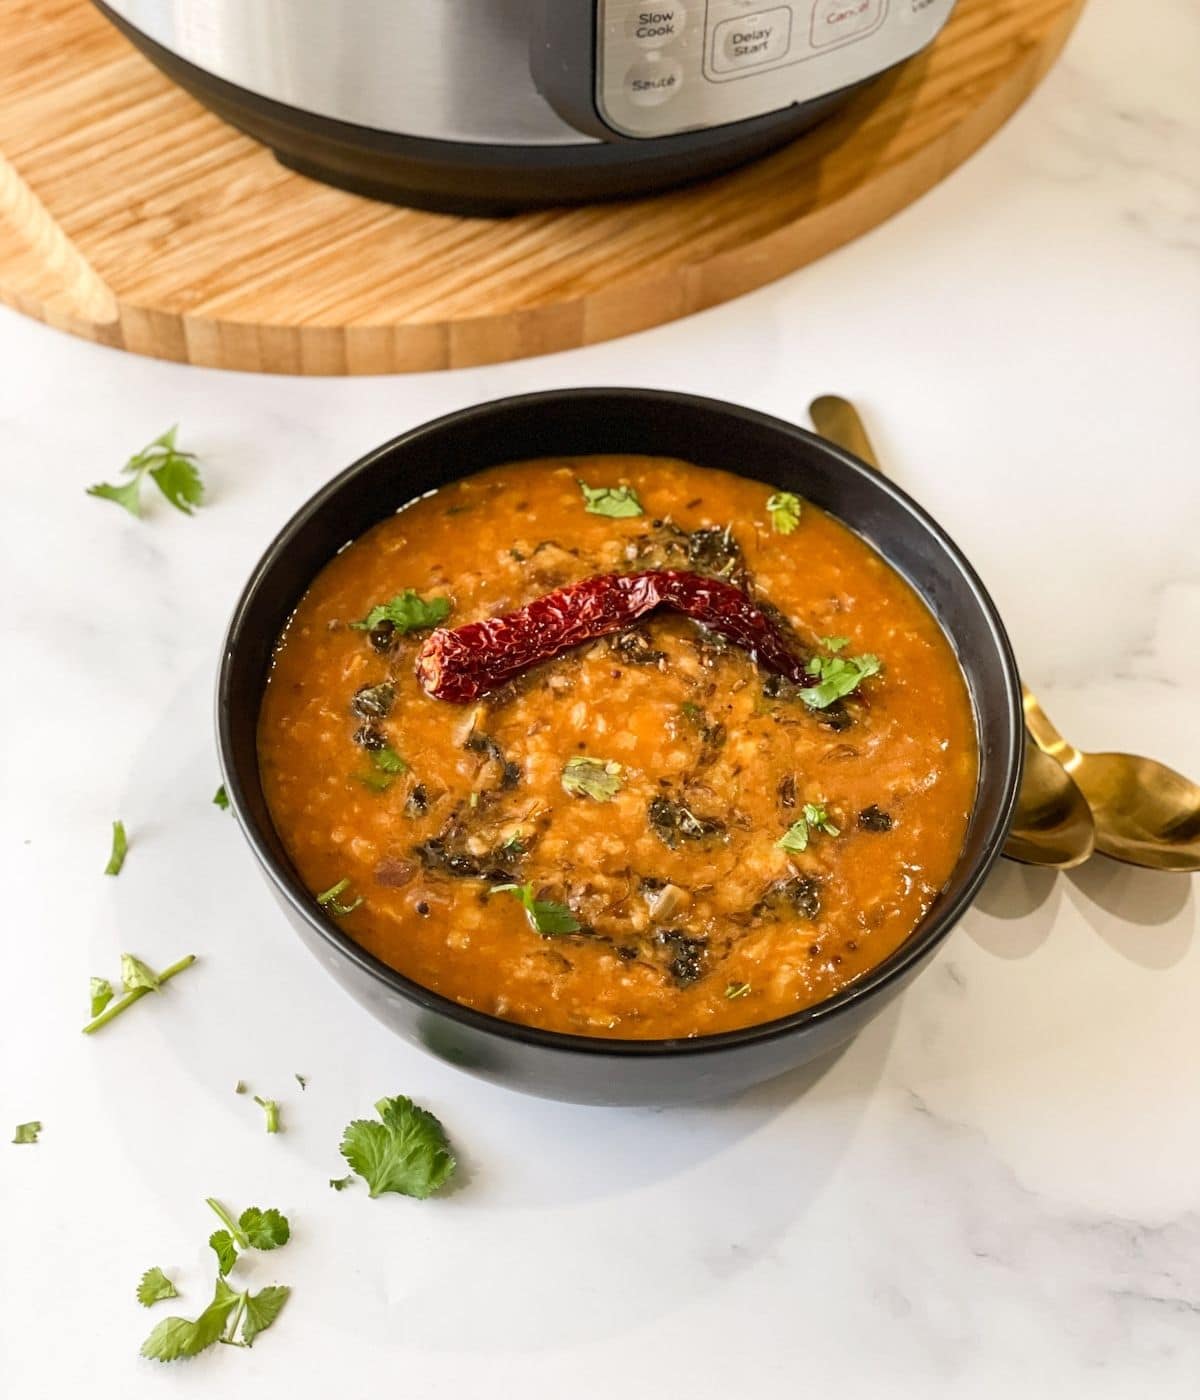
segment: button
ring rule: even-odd
[[[679,62],[672,58],[655,53],[630,67],[624,78],[625,90],[631,103],[640,107],[656,107],[670,100],[683,84],[683,69]]]
[[[815,48],[862,36],[876,28],[882,17],[884,0],[817,0],[813,11],[811,40]]]
[[[686,23],[686,7],[678,3],[662,3],[658,5],[637,6],[629,15],[626,22],[626,31],[629,39],[643,48],[654,49],[670,43],[681,35]]]
[[[785,57],[790,47],[792,13],[789,7],[784,6],[756,12],[718,24],[714,32],[713,69],[718,72],[728,72],[772,62]]]

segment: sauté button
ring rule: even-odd
[[[669,3],[665,1],[657,5],[639,5],[627,16],[626,29],[628,38],[641,47],[651,49],[661,47],[680,37],[686,24],[686,7],[678,3]]]
[[[670,100],[681,87],[683,80],[683,69],[679,62],[672,58],[655,53],[630,67],[624,78],[624,88],[632,105],[643,107],[656,107]]]
[[[721,23],[715,28],[712,63],[716,72],[729,72],[779,60],[789,52],[791,37],[792,13],[790,7],[783,6],[754,12]]]

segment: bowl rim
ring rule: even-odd
[[[239,596],[223,639],[215,695],[218,757],[228,798],[243,834],[277,894],[322,942],[389,993],[482,1034],[547,1050],[605,1058],[675,1058],[708,1055],[783,1039],[814,1025],[842,1018],[863,1002],[902,984],[958,923],[1000,855],[1015,810],[1023,767],[1023,715],[1019,675],[1011,644],[993,600],[966,556],[936,520],[915,500],[876,469],[822,437],[784,419],[723,400],[671,390],[598,386],[546,390],[497,398],[463,407],[415,426],[367,452],[326,482],[293,513],[260,556]],[[318,906],[294,869],[278,860],[249,806],[231,735],[233,720],[229,697],[243,634],[255,599],[286,555],[293,540],[314,518],[327,510],[353,478],[415,443],[500,414],[574,401],[633,400],[720,413],[748,425],[804,440],[849,473],[869,481],[921,524],[961,574],[987,625],[989,641],[1003,672],[1007,724],[1013,736],[1013,759],[1004,775],[1004,791],[975,861],[955,896],[931,919],[927,914],[896,951],[830,998],[782,1017],[722,1032],[661,1039],[592,1036],[551,1030],[510,1020],[465,1005],[420,984],[368,952]],[[495,466],[510,461],[499,446]],[[921,590],[901,573],[924,601]]]

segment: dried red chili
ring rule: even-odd
[[[429,696],[462,704],[495,690],[530,667],[570,648],[622,629],[662,605],[680,611],[745,649],[760,665],[798,684],[812,683],[804,661],[792,654],[777,626],[740,589],[727,582],[686,571],[666,570],[596,576],[555,590],[510,613],[448,629],[436,629],[419,650],[415,673]]]

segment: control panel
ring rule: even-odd
[[[596,0],[594,43],[594,112],[608,135],[653,138],[740,121],[808,101],[875,76],[927,46],[947,20],[955,0],[756,0]],[[567,9],[565,0],[549,0]]]

